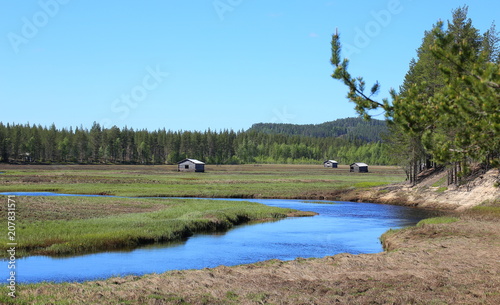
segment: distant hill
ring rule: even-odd
[[[270,134],[300,135],[320,138],[329,137],[341,137],[356,138],[371,142],[382,141],[382,134],[386,133],[388,129],[385,121],[372,119],[371,121],[366,121],[361,118],[345,118],[319,124],[307,124],[303,125],[276,123],[261,123],[253,124],[252,127],[247,130],[247,132],[260,132]]]

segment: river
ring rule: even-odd
[[[34,256],[18,259],[16,263],[17,277],[19,283],[33,283],[45,281],[62,282],[84,281],[107,278],[112,276],[139,275],[150,273],[161,273],[169,270],[198,269],[223,265],[229,266],[252,263],[272,259],[291,260],[297,258],[321,257],[343,253],[359,254],[364,253],[375,253],[383,251],[379,239],[380,235],[391,228],[399,228],[416,224],[419,220],[432,216],[433,212],[406,207],[365,203],[271,199],[221,199],[236,201],[253,201],[273,206],[318,212],[318,216],[289,218],[273,222],[240,225],[226,232],[194,235],[183,241],[168,244],[152,245],[128,251],[109,252],[61,258],[55,258],[43,256]],[[1,276],[7,278],[8,271],[6,267],[1,270]],[[18,196],[22,193],[9,193]]]

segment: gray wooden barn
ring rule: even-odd
[[[179,162],[178,163],[178,171],[185,172],[204,172],[205,168],[204,170],[205,163],[201,161],[194,159],[185,159]]]
[[[338,168],[338,162],[334,160],[327,160],[323,162],[324,167],[327,168]]]
[[[367,164],[358,162],[359,163],[354,163],[350,165],[350,172],[368,172],[368,166]]]

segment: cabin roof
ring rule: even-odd
[[[357,165],[359,167],[365,167],[369,166],[365,163],[358,162],[356,163],[351,164],[351,167],[353,165]]]
[[[192,159],[186,158],[188,159],[185,159],[181,161],[178,162],[178,164],[180,164],[184,162],[189,161],[195,164],[199,164],[204,165],[205,163],[196,159]]]
[[[337,161],[333,160],[327,160],[322,163],[325,163],[329,162],[332,163],[339,163]]]

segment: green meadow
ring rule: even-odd
[[[223,231],[237,224],[250,221],[278,219],[290,216],[306,216],[312,214],[286,209],[276,208],[250,202],[231,202],[218,200],[150,198],[156,197],[255,198],[305,198],[318,199],[334,197],[340,191],[369,187],[402,181],[405,176],[398,169],[391,167],[373,167],[370,173],[350,173],[346,166],[335,169],[328,169],[321,166],[303,165],[269,165],[207,166],[205,173],[178,173],[175,166],[75,165],[58,166],[40,165],[36,166],[10,165],[0,165],[0,192],[52,192],[74,194],[90,194],[111,195],[120,197],[86,197],[16,196],[16,239],[18,256],[38,254],[49,255],[70,255],[112,250],[132,249],[145,244],[178,241],[198,232]],[[0,251],[6,256],[7,234],[1,238]],[[3,196],[5,203],[0,206],[4,215],[7,204],[7,196]],[[7,220],[5,216],[0,221],[0,226],[7,227]]]
[[[206,173],[189,173],[177,172],[176,167],[171,165],[155,166],[100,165],[36,166],[14,166],[2,165],[0,170],[5,173],[0,175],[0,192],[52,192],[78,194],[99,194],[136,197],[192,197],[215,198],[317,198],[327,197],[340,190],[371,187],[403,181],[406,175],[397,167],[370,167],[370,173],[350,173],[347,165],[334,169],[324,168],[320,165],[240,165],[206,166]]]

